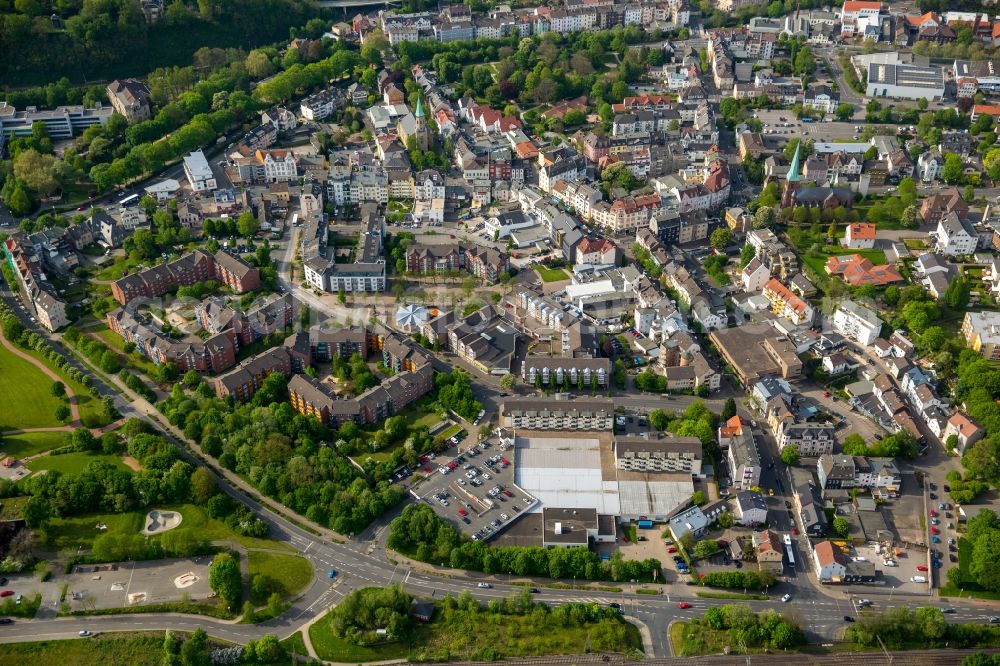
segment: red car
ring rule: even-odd
[[[504,495],[510,498],[514,497],[513,496],[513,493],[510,491],[505,489],[505,490],[502,491]]]
[[[791,530],[792,535],[797,536],[799,535],[797,528],[793,527]]]
[[[691,607],[691,604],[687,602],[681,602],[678,604],[678,608],[683,609],[687,609]]]
[[[931,509],[930,511],[930,515],[931,517],[935,517],[938,515],[936,510],[935,509]]]
[[[928,567],[924,565],[918,565],[916,568],[917,571],[925,572],[928,571]]]
[[[13,595],[15,593],[11,590],[2,590],[4,591],[0,592],[0,597],[8,597]]]
[[[677,552],[677,548],[673,546],[671,546],[667,548],[667,552],[672,554]]]
[[[463,517],[468,515],[468,512],[463,508],[459,508],[458,511],[459,515],[463,516]]]
[[[940,533],[939,529],[935,526],[932,526],[931,529],[932,534],[937,535],[941,534]]]

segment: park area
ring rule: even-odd
[[[53,381],[38,368],[25,359],[17,356],[5,347],[0,345],[0,395],[4,396],[4,406],[0,413],[0,431],[53,427],[63,425],[55,419],[55,411],[63,402],[51,392]]]

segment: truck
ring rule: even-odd
[[[653,527],[653,522],[650,520],[639,520],[637,524],[640,529],[649,529]]]

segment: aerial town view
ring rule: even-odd
[[[419,663],[1000,666],[1000,7],[979,0],[0,0],[0,666],[158,666]]]

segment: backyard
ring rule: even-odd
[[[538,265],[533,267],[544,282],[557,282],[569,279],[570,276],[561,268],[551,268],[544,266]]]
[[[825,270],[826,262],[829,257],[857,254],[870,260],[873,264],[878,265],[886,263],[886,258],[884,252],[878,249],[862,249],[856,250],[834,246],[824,245],[817,253],[806,247],[801,254],[802,261],[807,265],[817,274],[821,276],[827,275]]]

